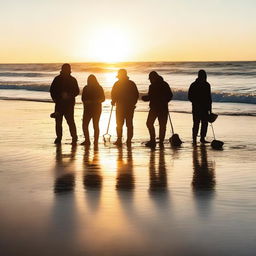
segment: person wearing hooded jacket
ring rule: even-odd
[[[129,80],[126,69],[120,69],[117,76],[118,80],[113,86],[111,92],[112,106],[116,105],[116,123],[117,139],[114,144],[118,146],[122,145],[122,135],[124,122],[126,122],[127,130],[127,140],[126,142],[129,146],[133,137],[133,117],[135,108],[139,97],[139,93],[136,85],[133,81]]]
[[[71,68],[70,64],[66,63],[62,65],[60,75],[56,76],[53,81],[50,88],[50,93],[52,98],[55,103],[55,112],[50,116],[55,118],[55,128],[57,137],[54,142],[56,144],[60,144],[62,139],[62,127],[63,115],[66,120],[69,127],[70,133],[72,138],[72,142],[74,145],[77,141],[77,134],[76,127],[74,119],[74,114],[75,98],[79,93],[79,89],[77,81],[74,77],[70,75],[71,73]]]
[[[85,140],[82,144],[83,145],[90,145],[89,129],[88,128],[91,119],[93,120],[94,136],[94,145],[98,145],[99,133],[99,122],[102,110],[102,102],[106,101],[105,100],[105,97],[103,89],[98,82],[96,77],[94,75],[90,75],[87,80],[87,84],[84,88],[82,94],[82,101],[84,106],[83,121],[83,129]]]
[[[207,81],[207,75],[205,71],[206,70],[199,70],[198,74],[198,78],[191,84],[188,93],[188,98],[192,103],[193,126],[192,131],[193,144],[196,144],[197,136],[199,130],[200,122],[201,124],[200,137],[200,142],[203,143],[209,143],[209,142],[205,140],[206,134],[207,134],[208,122],[208,117],[212,110],[212,106],[211,87],[209,83]]]
[[[151,83],[148,91],[148,95],[142,97],[142,101],[150,101],[149,106],[150,108],[146,124],[149,131],[150,137],[150,141],[146,142],[146,146],[155,147],[156,144],[154,123],[156,119],[158,119],[159,125],[159,144],[163,146],[164,138],[165,140],[166,127],[168,116],[168,103],[172,100],[173,94],[169,85],[156,71],[152,71],[149,75],[149,79]]]

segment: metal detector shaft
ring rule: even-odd
[[[171,119],[169,111],[168,110],[168,115],[171,127],[172,133],[173,134],[174,134],[174,130]]]
[[[110,123],[113,109],[113,104],[111,107],[110,115],[107,128],[106,134],[108,134]]]
[[[216,140],[215,135],[215,134],[212,123],[210,123],[211,126],[214,139],[215,140]]]

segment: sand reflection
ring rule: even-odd
[[[215,167],[213,161],[209,161],[205,145],[200,145],[200,151],[198,151],[198,147],[193,147],[193,170],[194,168],[192,183],[192,189],[193,187],[195,201],[200,214],[206,217],[210,212],[211,202],[214,196],[216,183],[215,178]]]
[[[99,153],[98,146],[94,146],[93,150],[91,150],[93,153],[92,159],[90,161],[90,147],[85,147],[84,151],[83,164],[83,182],[84,188],[87,193],[87,202],[90,207],[91,210],[96,210],[98,209],[101,195],[102,184],[103,180],[101,172],[101,166],[99,157]]]
[[[118,148],[117,166],[117,170],[116,189],[119,190],[133,190],[135,186],[135,181],[133,171],[133,162],[132,149],[131,147],[127,147],[127,152],[125,157],[126,161],[124,159],[123,152],[123,148],[121,147]]]
[[[75,156],[77,148],[75,144],[73,147],[72,145],[70,154],[63,154],[62,151],[62,146],[57,144],[56,149],[56,165],[54,169],[55,171],[55,177],[54,192],[57,193],[73,192],[75,185],[75,177],[73,167],[73,163],[75,159]]]
[[[160,191],[166,191],[167,189],[167,179],[166,168],[165,157],[165,153],[164,149],[160,149],[158,153],[158,168],[156,168],[156,152],[153,148],[150,153],[149,171],[150,181],[149,189],[151,192]]]

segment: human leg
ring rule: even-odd
[[[122,130],[124,122],[124,108],[122,106],[118,106],[117,104],[116,111],[116,125],[117,137],[117,141],[115,141],[119,144],[122,143]]]
[[[201,136],[200,141],[203,143],[207,143],[209,142],[205,140],[206,134],[207,134],[208,122],[208,111],[204,111],[206,112],[202,113],[201,119],[201,123],[200,138]]]
[[[134,111],[134,107],[129,108],[131,109],[127,109],[125,117],[127,129],[127,143],[131,143],[131,141],[133,137],[133,121]]]
[[[90,143],[89,130],[88,126],[89,128],[89,124],[91,119],[92,118],[91,113],[90,113],[85,110],[83,116],[83,124],[82,124],[85,141],[81,144],[85,145],[89,145]]]
[[[77,134],[76,127],[74,119],[74,105],[71,105],[70,107],[69,105],[64,114],[64,116],[65,118],[69,127],[70,133],[72,138],[72,142],[76,142],[77,140]]]
[[[154,110],[150,109],[148,115],[146,123],[149,133],[150,137],[150,141],[155,141],[155,132],[154,123],[157,117],[157,113]]]
[[[200,123],[200,119],[196,113],[193,113],[193,123],[192,134],[193,142],[195,145],[196,141],[198,132]]]
[[[94,144],[97,144],[98,143],[99,135],[99,122],[101,114],[101,107],[98,109],[96,109],[95,114],[94,112],[92,119],[93,117],[93,121],[94,135]]]
[[[159,129],[159,143],[163,143],[165,138],[166,130],[167,120],[168,116],[168,112],[167,111],[163,111],[160,113],[158,113]]]
[[[58,114],[60,115],[56,116],[55,121],[55,126],[56,138],[54,142],[56,144],[57,144],[61,143],[62,137],[62,126],[63,116],[62,114]]]

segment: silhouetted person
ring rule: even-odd
[[[208,122],[208,116],[211,111],[212,107],[211,89],[210,85],[207,81],[207,75],[205,71],[203,70],[199,70],[198,75],[198,77],[195,82],[193,82],[190,86],[188,93],[188,98],[192,103],[193,124],[192,133],[193,140],[193,144],[196,144],[197,134],[198,134],[200,122],[201,122],[200,141],[202,143],[209,143],[209,142],[205,140],[206,134],[207,134]]]
[[[111,92],[112,105],[116,105],[116,120],[117,128],[116,126],[117,134],[117,141],[113,144],[118,145],[122,145],[122,134],[124,122],[126,122],[127,130],[127,144],[130,144],[133,137],[133,117],[135,108],[139,95],[139,93],[136,85],[133,81],[129,80],[126,69],[120,69],[117,76],[118,80],[114,85]]]
[[[105,101],[105,97],[103,89],[99,84],[95,76],[94,75],[90,75],[87,80],[87,84],[84,88],[82,94],[82,101],[84,106],[83,121],[83,129],[85,140],[82,144],[83,145],[90,145],[89,129],[88,128],[91,119],[93,120],[94,136],[94,144],[98,144],[99,134],[99,122],[101,114],[102,108],[101,103]]]
[[[53,143],[57,144],[61,143],[62,137],[62,127],[63,115],[66,120],[69,127],[70,132],[72,139],[72,143],[76,143],[77,139],[77,134],[76,127],[74,119],[74,114],[75,98],[79,93],[79,89],[78,84],[76,79],[70,75],[71,73],[71,66],[67,63],[62,65],[60,75],[54,78],[50,88],[50,93],[52,98],[55,103],[55,111],[54,115],[56,124],[56,133],[57,137]]]
[[[149,104],[150,109],[147,120],[146,124],[149,131],[150,137],[150,141],[146,142],[146,146],[153,147],[156,145],[154,123],[156,119],[158,119],[159,125],[159,142],[162,146],[165,138],[167,120],[168,116],[168,102],[172,99],[173,95],[171,90],[169,86],[157,72],[153,71],[149,75],[149,79],[151,83],[149,87],[148,95],[142,97],[142,100],[151,102]]]
[[[56,150],[56,168],[55,166],[56,177],[54,187],[54,192],[57,193],[71,192],[74,190],[75,182],[75,178],[73,170],[73,168],[71,168],[71,165],[75,159],[76,149],[76,145],[72,145],[71,150],[71,154],[69,155],[69,159],[66,161],[64,161],[63,156],[62,149],[61,145],[57,145]],[[65,155],[66,159],[67,155]]]
[[[194,146],[193,153],[193,163],[194,171],[192,185],[194,190],[213,190],[215,186],[215,175],[214,166],[212,162],[208,162],[206,148],[203,144],[200,148],[200,159],[198,153],[198,148]]]

